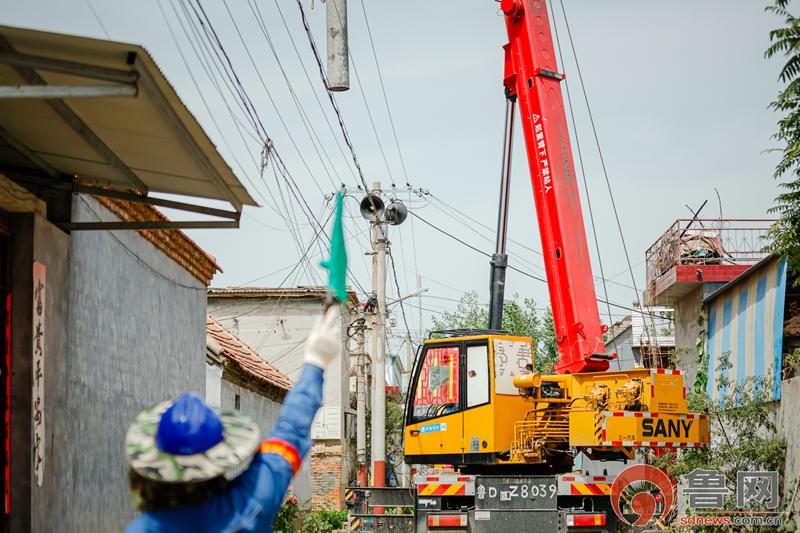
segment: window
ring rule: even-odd
[[[460,354],[457,345],[449,347],[427,348],[418,376],[413,403],[412,422],[417,422],[459,411],[459,371]]]
[[[472,345],[467,347],[467,373],[466,378],[467,408],[484,404],[489,402],[489,379],[488,356],[488,346],[484,344],[482,345]]]
[[[234,403],[234,407],[235,411],[239,411],[240,409],[241,403],[241,399],[239,394],[235,394]]]

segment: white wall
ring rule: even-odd
[[[323,304],[321,299],[316,297],[290,298],[212,298],[208,298],[208,312],[213,316],[227,329],[247,344],[263,358],[294,380],[298,378],[302,368],[305,343],[307,337],[322,312]],[[324,414],[327,419],[337,419],[340,432],[343,425],[343,401],[345,408],[349,401],[347,372],[349,365],[349,353],[345,349],[343,340],[342,355],[326,370],[323,394]],[[344,339],[346,328],[351,321],[349,313],[342,316],[340,320]]]

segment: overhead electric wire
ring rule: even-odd
[[[384,101],[389,119],[394,139],[405,180],[407,185],[409,180],[396,129],[395,124],[389,103],[386,89],[375,46],[371,29],[364,2],[364,0],[360,0],[362,10],[372,51]]]
[[[335,212],[336,211],[332,209],[325,221],[320,227],[321,229],[314,236],[298,261],[286,276],[282,280],[278,285],[277,288],[283,288],[284,285],[303,262],[306,261],[308,253],[310,252],[316,242],[320,237],[322,233],[322,229],[332,217]],[[263,307],[268,302],[265,302],[245,312],[239,314],[221,318],[221,319],[228,320],[247,315]],[[234,306],[230,306],[222,307],[215,310],[215,312]],[[275,304],[276,307],[278,302],[280,302],[280,297]]]
[[[207,41],[201,34],[192,16],[181,0],[177,2],[169,2],[178,22],[199,62],[212,84],[216,89],[229,113],[240,136],[246,135],[261,147],[263,141],[257,127],[248,119],[249,126],[242,121],[233,111],[227,99],[224,95],[219,82],[212,72],[216,71],[227,91],[233,98],[235,104],[243,114],[247,114],[239,94],[232,85],[231,81],[222,67],[214,59],[214,53]],[[186,22],[186,27],[176,8],[175,3],[179,4]],[[254,161],[257,169],[259,165]],[[248,149],[248,154],[252,156]]]
[[[321,194],[325,193],[316,178],[297,143],[269,89],[266,84],[263,77],[230,9],[227,3],[227,0],[223,0],[222,4],[228,14],[237,35],[268,99],[285,130],[293,147],[315,185]],[[318,148],[314,141],[311,131],[304,121],[302,109],[295,97],[288,78],[283,71],[283,67],[273,47],[272,42],[267,33],[265,33],[266,40],[281,70],[284,74],[284,78],[289,87],[290,93],[294,99],[294,102],[314,148],[324,171],[335,188],[336,184],[323,160]]]
[[[352,162],[345,153],[338,135],[335,132],[332,124],[315,88],[298,48],[280,5],[279,0],[274,0],[275,5],[291,43],[296,56],[309,86],[323,116],[334,141],[349,171],[355,176],[354,170],[352,166]],[[260,18],[262,12],[257,8]],[[260,24],[264,24],[263,17]]]
[[[271,140],[252,102],[246,92],[220,39],[199,0],[186,0],[194,14],[205,36],[225,75],[231,83],[234,91],[242,104],[244,112],[250,120],[260,139],[264,142]],[[195,8],[195,2],[201,10],[199,11]],[[184,6],[184,0],[180,0],[181,5]]]
[[[190,5],[195,13],[202,28],[209,38],[213,38],[213,43],[215,43],[214,52],[219,51],[224,61],[222,64],[225,68],[226,72],[230,72],[237,91],[241,96],[243,104],[262,134],[265,144],[272,140],[266,129],[251,98],[250,98],[235,69],[232,61],[204,8],[201,0],[194,0],[202,14],[202,18],[197,13],[190,0]]]
[[[271,187],[268,186],[264,187],[272,199],[272,203],[268,201],[262,196],[266,204],[270,206],[284,221],[299,253],[302,249],[301,240],[299,236],[299,224],[295,221],[291,221],[288,217],[293,217],[293,211],[288,210],[284,202],[284,208],[286,212],[286,217],[272,204],[278,204],[275,198],[272,194]],[[234,121],[234,124],[244,145],[248,146],[243,136],[236,117],[221,90],[215,78],[209,69],[210,67],[205,64],[203,60],[204,59],[216,67],[219,73],[219,68],[213,61],[205,56],[206,51],[202,57],[199,53],[195,47],[195,54],[197,57],[210,80],[215,87],[226,108]],[[173,10],[178,21],[187,38],[191,41],[189,33],[184,26],[180,17],[175,9],[174,5],[172,5]],[[185,6],[181,5],[188,23],[194,32],[195,28],[192,19]],[[194,34],[201,46],[200,50],[202,51],[206,48],[206,44],[199,35],[196,33]],[[254,190],[260,194],[260,189],[250,180],[249,175],[245,174],[248,180],[254,188]],[[251,159],[255,168],[258,170],[259,166],[252,157],[252,154],[248,151],[251,156]],[[169,24],[165,14],[161,11],[169,28]],[[228,87],[235,99],[237,98],[232,89]],[[200,91],[198,86],[197,88],[202,98],[202,91]],[[208,109],[209,112],[213,118],[210,109]],[[207,106],[207,103],[203,97],[204,102]],[[206,50],[209,55],[212,53]],[[280,193],[280,186],[278,183],[279,191]],[[256,131],[257,135],[260,132]],[[223,75],[223,82],[225,80]],[[308,272],[312,272],[310,269]],[[240,107],[241,110],[241,102]]]
[[[335,113],[346,144],[350,150],[353,161],[358,173],[360,180],[366,191],[370,190],[365,178],[363,171],[356,155],[355,149],[345,126],[343,117],[332,91],[330,91],[329,86],[324,67],[310,28],[301,0],[296,0],[301,15],[301,19],[310,45],[314,56],[318,66],[319,72],[328,96]]]
[[[280,70],[294,104],[300,116],[302,122],[317,156],[324,170],[333,186],[337,186],[320,153],[320,148],[332,169],[338,178],[341,186],[342,179],[332,162],[328,153],[320,139],[299,99],[278,55],[271,37],[261,16],[260,10],[256,2],[254,7],[250,0],[246,0],[251,12],[257,23]],[[227,5],[227,0],[223,0],[223,3],[244,46],[263,88],[269,94],[266,84],[251,54]],[[315,177],[311,176],[320,192],[324,194]],[[270,100],[278,113],[278,109],[270,95]]]
[[[439,203],[458,214],[490,232],[494,232],[495,230],[440,198],[429,191],[423,193]],[[508,238],[508,241],[520,247],[525,251],[529,251],[540,256],[544,256],[541,252],[515,239]],[[535,268],[544,270],[542,267],[533,263],[519,254],[509,251],[509,255],[527,263]],[[608,283],[636,291],[635,287],[614,281],[610,278],[605,278]],[[493,238],[489,238],[467,224],[462,222],[463,225],[485,239],[494,242]],[[604,279],[599,276],[592,276],[597,280]]]
[[[465,246],[478,253],[487,257],[491,257],[491,254],[480,249],[472,245],[430,222],[414,211],[409,213],[430,227]],[[546,284],[547,280],[509,264],[507,268],[535,280],[542,282]],[[636,309],[612,302],[597,298],[600,303],[607,303],[615,307],[639,313],[641,309]],[[644,313],[659,318],[665,318],[660,316],[649,313]]]
[[[103,23],[93,5],[91,0],[85,0],[85,1],[95,20],[98,24],[102,30],[107,39],[112,39],[106,27]]]
[[[370,123],[382,158],[391,182],[395,182],[390,166],[374,120],[373,115],[368,102],[366,96],[357,67],[355,60],[349,48],[347,49],[348,55],[362,99]],[[337,4],[334,1],[333,6],[340,24],[344,27],[344,23],[338,10]]]
[[[236,91],[249,115],[252,115],[252,121],[256,126],[258,135],[262,137],[265,149],[264,158],[264,163],[271,161],[283,178],[289,191],[311,224],[319,226],[319,221],[314,219],[314,214],[302,193],[268,134],[250,98],[236,73],[232,62],[211,22],[202,6],[200,0],[195,0],[201,13],[190,4],[204,31],[208,40],[212,42],[215,47],[214,52],[219,61],[223,63],[227,75],[236,86]],[[361,285],[348,268],[349,278],[365,293]],[[324,235],[328,236],[322,227]]]
[[[632,283],[638,299],[640,297],[627,246],[619,215],[605,162],[588,96],[585,85],[569,23],[567,14],[563,0],[559,0],[563,15],[569,41],[572,52],[575,59],[575,64],[579,82],[585,102],[590,123],[598,153],[599,159],[615,218],[627,265],[630,272]],[[639,307],[643,321],[645,321],[645,315],[642,304]],[[649,340],[650,336],[649,329],[645,327]]]
[[[589,215],[591,228],[595,246],[604,296],[606,303],[608,322],[609,329],[614,323],[610,306],[607,286],[600,247],[588,184],[576,121],[568,82],[565,77],[564,82],[567,103],[573,128],[575,143]],[[558,25],[554,19],[553,27],[560,61],[563,68],[566,69],[559,37]],[[611,334],[611,339],[613,347],[613,353],[617,353],[616,335]],[[619,358],[615,358],[617,364],[618,370],[621,370],[621,363]],[[554,18],[554,13],[552,5],[552,0],[548,0],[550,6],[550,10]]]
[[[156,3],[160,11],[172,40],[210,119],[215,127],[220,138],[242,174],[264,203],[285,221],[284,215],[277,210],[274,197],[271,201],[266,198],[250,176],[237,156],[216,118],[195,76],[193,71],[164,10],[160,0],[156,0]],[[234,122],[245,149],[247,149],[247,143],[236,121],[232,110],[225,100],[220,88],[210,74],[205,65],[201,61],[201,66],[205,71],[210,80],[215,86]],[[187,39],[189,36],[172,3],[170,4]],[[246,150],[256,170],[258,165],[248,150]],[[271,196],[271,191],[267,187],[267,194]],[[245,215],[257,220],[246,212]],[[200,58],[196,51],[196,58]]]

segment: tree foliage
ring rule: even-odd
[[[786,85],[769,107],[783,115],[778,124],[778,130],[772,137],[782,145],[780,149],[782,156],[775,170],[774,178],[787,180],[780,183],[780,193],[776,199],[776,204],[769,212],[779,215],[779,220],[771,229],[768,236],[770,240],[769,249],[787,259],[790,268],[795,272],[800,272],[800,19],[791,14],[788,9],[789,0],[776,0],[774,4],[765,8],[783,19],[784,26],[771,31],[770,38],[771,44],[765,52],[767,58],[782,56],[787,59],[779,74],[779,80]]]
[[[528,336],[533,338],[535,347],[534,364],[536,370],[541,373],[552,373],[554,364],[558,356],[552,313],[548,307],[540,316],[535,300],[529,298],[519,299],[517,294],[510,299],[504,301],[502,329],[518,336]],[[454,312],[445,312],[441,318],[432,317],[434,330],[460,329],[486,329],[488,324],[488,306],[479,304],[478,295],[475,291],[469,291],[462,296]]]

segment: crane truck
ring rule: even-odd
[[[542,0],[502,0],[500,4],[508,35],[503,82],[507,106],[496,252],[491,261],[490,322],[488,330],[446,331],[424,341],[417,354],[407,394],[404,433],[404,460],[411,465],[453,465],[448,473],[415,475],[416,532],[615,531],[618,523],[610,501],[612,475],[583,475],[573,470],[575,457],[580,454],[595,461],[632,461],[638,449],[704,447],[710,443],[706,415],[688,412],[683,376],[678,370],[642,368],[609,372],[615,354],[606,353],[603,336],[607,329],[600,321],[561,87],[565,76],[558,70],[546,3]],[[507,260],[505,246],[514,119],[517,106],[526,147],[559,357],[552,376],[532,371],[535,355],[533,339],[500,332]]]

